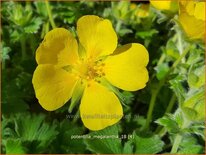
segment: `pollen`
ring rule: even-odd
[[[105,75],[104,70],[104,68],[105,64],[100,61],[96,61],[96,62],[89,60],[85,60],[87,61],[82,61],[75,64],[72,71],[74,74],[82,79],[87,81],[96,80],[96,79],[101,77]]]

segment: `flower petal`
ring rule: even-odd
[[[41,106],[48,111],[52,111],[57,109],[63,106],[71,97],[74,87],[76,83],[77,79],[69,73],[62,69],[58,68],[57,69],[54,65],[46,64],[44,65],[38,65],[33,75],[33,77],[32,81],[36,95],[37,99],[38,99]]]
[[[196,5],[194,13],[194,16],[198,19],[205,21],[205,4],[206,6],[205,2],[197,2]]]
[[[182,27],[187,35],[190,39],[203,39],[205,35],[205,22],[203,20],[199,20],[197,19],[193,16],[187,15],[189,14],[182,12],[184,13],[180,13],[179,17],[179,21]]]
[[[110,21],[106,19],[99,18],[98,16],[91,15],[87,15],[80,18],[77,23],[77,31],[79,38],[81,44],[82,44],[86,51],[88,57],[92,57],[96,58],[97,56],[108,55],[112,53],[115,49],[117,45],[117,36],[114,30]]]
[[[191,15],[192,17],[194,15],[195,7],[195,2],[193,1],[186,1],[186,3],[182,6],[185,7],[187,14]],[[183,3],[182,2],[182,4],[183,4]],[[181,9],[182,9],[182,8],[181,7]]]
[[[138,90],[144,88],[149,77],[148,78],[148,73],[146,67],[148,63],[149,59],[148,53],[144,46],[140,44],[132,43],[133,44],[128,44],[121,47],[117,49],[114,53],[118,53],[115,55],[109,56],[105,61],[105,67],[104,69],[105,73],[105,77],[115,86],[124,90],[133,91]]]
[[[171,6],[172,1],[171,3],[171,1],[167,1],[155,0],[150,0],[150,2],[152,5],[153,6],[158,9],[161,10],[170,10]]]
[[[72,34],[67,30],[63,28],[55,28],[46,34],[43,41],[38,48],[36,52],[36,60],[38,64],[56,64],[59,62],[60,65],[62,66],[71,64],[77,61],[78,57],[78,45],[76,40]]]
[[[100,130],[112,125],[116,123],[120,120],[123,115],[123,111],[120,102],[113,92],[110,91],[105,87],[95,82],[91,82],[85,89],[82,100],[81,101],[80,108],[80,112],[81,118],[84,124],[88,129],[93,130]]]

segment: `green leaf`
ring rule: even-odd
[[[24,27],[25,32],[28,33],[37,33],[38,29],[39,29],[41,24],[42,24],[42,19],[39,17],[35,18],[32,18],[31,22],[27,25]]]
[[[59,132],[59,134],[53,144],[54,144],[56,153],[79,153],[83,154],[86,149],[86,146],[83,141],[83,138],[77,138],[84,134],[84,128],[82,127],[80,127],[75,124],[70,123],[68,120],[65,120],[61,122],[58,130]]]
[[[179,51],[178,51],[176,43],[172,40],[174,38],[170,39],[167,43],[166,48],[166,52],[168,56],[170,56],[175,59],[175,60],[179,58]]]
[[[184,77],[185,79],[184,75],[180,75],[182,74],[179,75],[173,79],[169,81],[171,86],[171,88],[174,92],[176,95],[178,99],[179,104],[182,105],[183,101],[184,102],[186,94],[186,91],[181,82],[185,80]]]
[[[6,79],[3,79],[2,92],[2,110],[4,114],[8,114],[12,113],[23,112],[27,111],[29,108],[29,106],[25,103],[24,99],[23,101],[24,95],[22,91],[21,91],[17,85],[15,80],[10,81],[6,82]],[[4,84],[5,83],[7,84]]]
[[[173,118],[176,123],[177,123],[180,128],[182,127],[184,123],[184,119],[183,114],[180,108],[178,108],[173,115],[169,115],[173,117],[170,118]]]
[[[155,29],[150,29],[152,30],[142,31],[138,31],[136,34],[136,36],[142,38],[143,39],[150,38],[154,35],[158,33],[159,32]]]
[[[186,107],[182,107],[182,110],[187,118],[188,119],[193,121],[197,119],[197,115],[198,115],[196,111],[194,109]]]
[[[160,80],[164,78],[167,74],[169,70],[169,68],[168,64],[164,63],[161,64],[156,67],[155,66],[156,73],[157,71],[156,76],[159,81]]]
[[[205,126],[204,122],[200,123],[202,122],[198,123],[194,123],[191,127],[190,125],[190,128],[186,130],[188,131],[186,132],[191,133],[198,135],[199,136],[205,141]]]
[[[7,60],[11,57],[9,57],[9,51],[10,53],[11,49],[12,48],[4,46],[4,43],[2,43],[0,49],[1,47],[0,54],[0,62]],[[2,48],[2,46],[3,46],[3,47]]]
[[[124,103],[128,105],[133,103],[134,99],[134,94],[131,92],[127,91],[123,91],[122,94],[125,100],[124,99]]]
[[[184,101],[183,106],[187,107],[194,108],[197,102],[199,102],[199,101],[204,99],[205,90],[203,86],[202,88],[198,89],[190,89],[190,90],[187,94],[185,102]]]
[[[118,129],[117,125],[112,125],[114,126],[108,127],[106,129],[89,133],[88,135],[91,136],[91,139],[85,139],[85,143],[87,147],[87,149],[94,153],[110,154],[121,153],[122,153],[121,139],[120,141],[118,133]]]
[[[45,122],[45,115],[40,114],[36,115],[35,114],[31,115],[27,114],[20,114],[15,116],[17,117],[14,119],[15,125],[15,130],[19,138],[23,141],[34,143],[32,146],[33,151],[37,152],[41,152],[42,149],[46,149],[49,144],[53,141],[58,133],[56,130],[56,124],[50,125],[46,123]]]
[[[2,127],[1,125],[2,129],[2,141],[3,141],[8,138],[16,138],[17,136],[15,135],[17,135],[15,131],[12,129],[10,125],[13,123],[13,119],[12,121],[10,118],[8,118],[3,115],[2,116],[2,125],[1,123]]]
[[[197,116],[197,112],[191,108],[186,107],[182,107],[182,110],[187,118],[190,120],[195,120]]]
[[[6,139],[5,146],[6,150],[6,154],[24,154],[26,153],[26,149],[24,146],[23,147],[20,139],[8,139],[7,141]]]
[[[198,65],[192,65],[189,70],[188,77],[188,83],[191,88],[199,88],[205,84],[205,65],[199,64],[201,65],[196,66]]]
[[[134,147],[131,140],[127,141],[124,145],[123,150],[123,154],[133,154],[133,149]]]
[[[187,94],[186,99],[182,106],[183,110],[185,113],[189,118],[189,119],[194,120],[200,120],[205,118],[205,110],[204,112],[205,106],[205,89],[206,88],[202,87],[198,89],[190,89],[190,90]],[[191,115],[190,113],[191,111]]]
[[[45,17],[49,16],[48,15],[47,11],[46,10],[45,12],[46,8],[45,2],[37,1],[35,1],[34,4],[36,8],[38,13],[43,16]]]
[[[18,42],[21,38],[23,35],[22,33],[17,30],[10,30],[11,37],[10,35],[11,39],[11,42],[14,43]]]
[[[200,49],[195,46],[193,46],[191,50],[188,58],[186,63],[190,66],[193,66],[194,64],[198,64],[197,63],[202,61],[203,63],[204,61],[204,54],[205,50],[204,49]]]
[[[163,148],[164,144],[162,140],[156,135],[146,138],[148,137],[141,137],[137,135],[135,135],[134,142],[135,142],[136,148],[135,153],[140,154],[155,154],[161,152]]]
[[[163,126],[171,133],[178,133],[179,129],[180,130],[178,125],[176,121],[174,120],[173,115],[169,115],[165,116],[157,120],[156,123],[157,123]]]
[[[118,31],[120,32],[118,32],[120,36],[123,36],[130,33],[132,33],[134,32],[130,29],[124,28],[120,30]]]
[[[183,140],[180,145],[180,151],[179,149],[178,153],[183,154],[203,154],[203,148],[204,150],[203,146],[202,146],[198,144],[197,145],[197,141],[194,137],[190,136],[186,136],[188,137],[184,137]]]

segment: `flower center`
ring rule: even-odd
[[[90,60],[84,60],[86,61],[81,61],[77,63],[74,67],[74,71],[76,75],[80,78],[84,80],[96,80],[96,79],[101,77],[105,75],[104,71],[103,73],[103,68],[105,64],[100,61],[95,62]]]

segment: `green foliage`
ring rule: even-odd
[[[115,153],[117,154],[122,152],[121,144],[121,140],[119,139],[118,132],[118,127],[116,126],[111,126],[113,127],[108,127],[108,128],[101,131],[89,133],[91,134],[88,135],[92,137],[92,139],[85,139],[85,142],[87,146],[87,149],[93,152],[98,153],[105,153],[110,154]]]
[[[26,2],[5,1],[1,3],[1,36],[2,40],[1,44],[0,57],[2,65],[1,87],[2,99],[2,125],[1,123],[2,131],[2,153],[11,154],[45,153],[50,154],[94,153],[123,154],[149,154],[166,153],[176,149],[176,153],[187,154],[204,154],[205,130],[205,43],[198,41],[187,40],[177,22],[177,12],[176,8],[171,12],[155,10],[155,8],[148,6],[148,16],[142,17],[138,16],[138,12],[143,4],[147,5],[150,2],[129,2],[125,1],[117,2],[90,1],[66,2],[60,1],[48,2],[49,8],[44,1]],[[35,55],[35,51],[47,32],[51,30],[53,26],[49,17],[49,10],[56,27],[63,27],[69,30],[76,36],[76,23],[79,18],[84,15],[93,14],[110,20],[118,36],[118,46],[129,43],[141,43],[148,49],[150,61],[147,67],[149,74],[149,80],[145,88],[135,92],[131,92],[120,90],[112,86],[110,87],[121,100],[124,112],[124,116],[118,124],[111,126],[99,131],[90,131],[84,127],[79,118],[67,117],[75,114],[78,110],[79,105],[83,89],[79,88],[74,91],[78,92],[72,99],[70,108],[67,103],[66,105],[54,112],[45,111],[39,104],[36,98],[31,81],[36,66]],[[151,117],[147,116],[151,113]]]
[[[4,61],[9,60],[10,56],[9,58],[9,53],[11,50],[11,48],[9,47],[5,47],[4,48],[4,42],[3,45],[2,44],[0,45],[3,46],[3,48],[2,46],[1,49],[0,54],[0,58],[1,62],[6,62]]]
[[[177,152],[180,154],[202,154],[203,152],[203,148],[204,150],[203,146],[202,146],[198,144],[196,139],[193,137],[191,137],[187,136],[183,141],[180,146],[180,150]]]
[[[165,127],[168,131],[169,132],[174,134],[179,132],[180,129],[179,126],[181,123],[182,125],[182,120],[179,122],[180,124],[178,124],[177,120],[172,116],[174,115],[167,115],[169,116],[165,116],[157,120],[156,123],[157,123]]]
[[[54,139],[57,133],[55,130],[56,126],[54,125],[50,126],[47,124],[42,122],[45,120],[45,116],[43,115],[36,115],[38,116],[32,115],[26,115],[25,113],[24,119],[18,118],[19,116],[14,120],[15,124],[15,130],[17,134],[17,136],[22,138],[23,141],[35,141],[39,142],[38,146],[36,147],[40,147],[45,145],[49,145],[49,144],[52,140],[53,137]],[[32,125],[31,123],[32,121]]]
[[[161,140],[157,135],[155,135],[153,136],[148,138],[146,137],[142,138],[144,137],[135,136],[135,139],[134,140],[136,145],[136,149],[135,153],[140,154],[155,154],[161,152],[163,148],[164,144]]]
[[[6,84],[3,83],[2,92],[3,97],[2,98],[2,109],[3,113],[10,113],[23,112],[27,110],[28,110],[29,107],[28,106],[23,99],[24,97],[24,95],[20,90],[17,85],[15,80],[13,80]]]
[[[114,154],[112,153],[119,154],[123,153],[125,154],[142,153],[149,154],[149,153],[153,154],[158,153],[162,151],[164,144],[162,140],[156,135],[149,137],[141,137],[134,133],[130,135],[122,134],[121,135],[119,130],[120,130],[119,126],[115,125],[116,126],[109,127],[101,131],[93,132],[92,132],[87,135],[91,137],[84,140],[88,150],[89,150],[96,153],[105,153]],[[125,139],[128,140],[124,143],[123,147],[121,141],[121,140],[125,140]]]
[[[156,74],[158,80],[160,80],[164,78],[167,74],[169,70],[169,68],[168,64],[164,63],[159,65],[154,69],[158,72]]]
[[[59,133],[55,130],[57,126],[55,124],[51,125],[45,122],[45,115],[34,115],[36,114],[30,115],[29,113],[26,113],[22,114],[18,114],[14,115],[11,119],[11,122],[6,124],[7,125],[3,126],[3,130],[7,130],[8,133],[3,136],[6,136],[2,138],[6,138],[2,142],[5,143],[6,153],[16,153],[16,151],[19,153],[32,153],[30,152],[40,153],[44,151],[50,144],[57,135]],[[7,120],[3,120],[3,122],[5,121]]]
[[[9,154],[15,154],[13,153],[18,154],[25,154],[26,152],[26,148],[23,147],[20,139],[8,139],[5,143],[6,153]]]
[[[72,138],[76,135],[80,135],[84,134],[85,129],[82,127],[77,126],[74,124],[73,124],[67,120],[64,120],[59,124],[58,129],[59,133],[57,137],[53,142],[54,150],[57,153],[82,153],[86,149],[86,145],[84,144],[83,139],[78,139]]]

